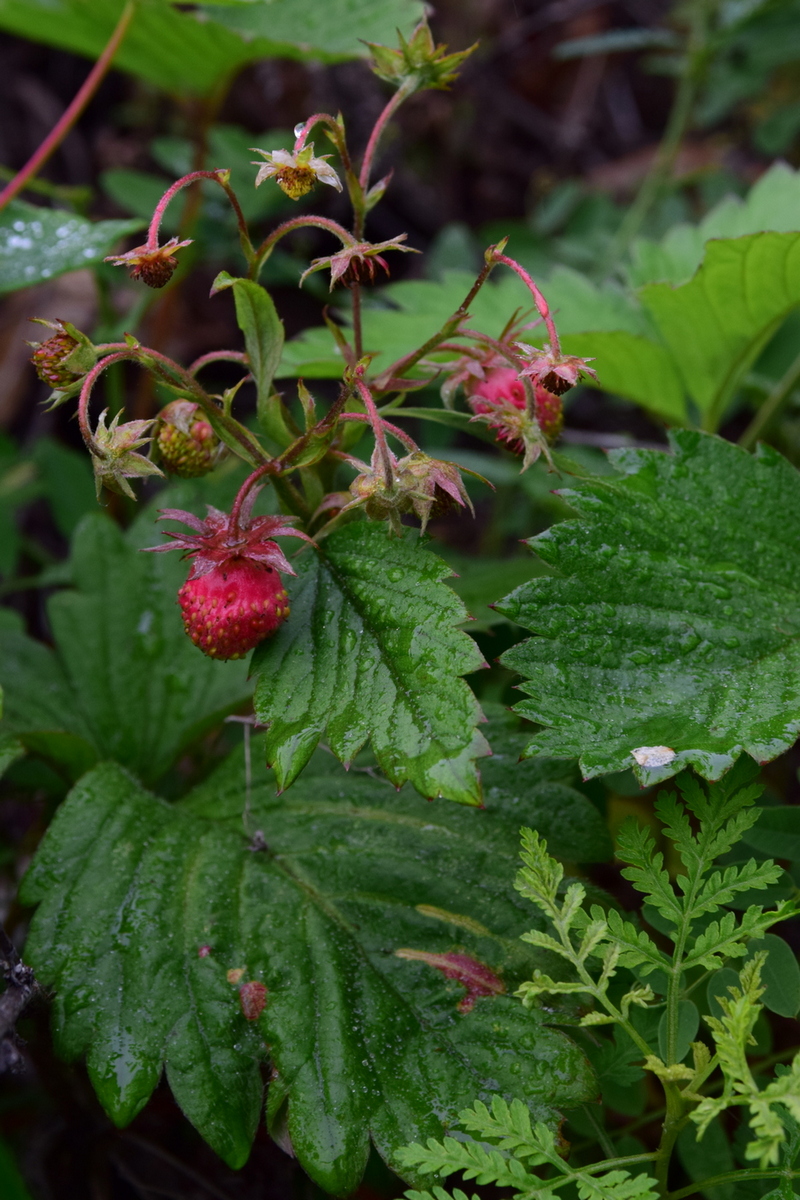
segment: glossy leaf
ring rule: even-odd
[[[292,618],[254,652],[252,667],[257,679],[255,705],[258,720],[270,726],[265,746],[281,787],[291,784],[323,739],[342,762],[349,763],[369,739],[381,768],[396,786],[410,780],[424,796],[444,796],[467,803],[480,802],[480,782],[474,761],[490,752],[483,736],[475,727],[482,717],[477,702],[461,675],[481,668],[481,655],[470,638],[454,627],[466,617],[462,603],[443,581],[450,572],[446,565],[421,544],[416,532],[399,539],[390,537],[383,525],[359,521],[334,532],[323,542],[321,554],[307,553],[296,561],[299,577],[288,581]]]
[[[272,1124],[285,1130],[302,1165],[325,1190],[344,1195],[358,1184],[372,1139],[388,1161],[405,1141],[441,1134],[470,1096],[523,1091],[536,1118],[553,1122],[557,1107],[577,1104],[593,1094],[592,1072],[577,1048],[511,997],[537,958],[519,939],[531,914],[512,888],[519,821],[530,819],[526,801],[490,801],[487,812],[426,802],[407,787],[400,795],[383,779],[354,771],[347,775],[321,752],[298,785],[276,798],[274,780],[262,777],[247,788],[243,754],[237,750],[207,783],[173,807],[146,792],[115,764],[103,764],[84,777],[58,811],[23,885],[23,902],[38,905],[25,952],[39,979],[55,993],[54,1019],[59,1053],[71,1058],[84,1054],[101,1101],[117,1124],[125,1124],[144,1105],[165,1064],[170,1086],[190,1120],[231,1166],[246,1159],[260,1104],[259,1060],[266,1042],[273,1065]],[[406,949],[441,957],[456,951],[492,972],[506,992],[477,998],[469,1011],[459,1011],[465,988],[425,961],[396,955]],[[237,989],[250,980],[268,987],[267,1003],[256,1024],[244,1020]]]
[[[138,545],[158,543],[157,533],[149,519],[124,536],[104,515],[96,514],[83,519],[73,542],[71,566],[76,590],[62,590],[51,597],[48,608],[55,644],[53,649],[20,633],[0,631],[0,680],[5,690],[5,712],[1,728],[18,736],[23,745],[60,765],[74,779],[99,758],[115,758],[149,782],[160,777],[189,743],[248,696],[247,668],[244,662],[216,663],[202,655],[183,633],[175,596],[187,570],[176,557],[138,553]]]
[[[15,199],[0,214],[0,294],[13,291],[54,278],[62,274],[97,264],[110,252],[121,238],[142,228],[140,220],[110,220],[93,222],[75,214],[58,209],[48,209]]]
[[[744,750],[759,761],[770,760],[792,745],[800,725],[800,675],[796,637],[800,570],[796,531],[800,528],[800,475],[778,453],[762,446],[754,457],[719,438],[685,430],[672,435],[673,453],[622,450],[611,455],[620,476],[579,480],[565,495],[581,519],[559,524],[529,543],[559,575],[530,581],[500,603],[500,611],[538,636],[507,651],[502,661],[530,681],[521,686],[529,696],[515,711],[550,728],[536,734],[526,753],[580,758],[586,777],[633,767],[644,782],[667,778],[689,763],[708,779],[718,778]]]

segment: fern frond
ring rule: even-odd
[[[470,1109],[463,1110],[459,1115],[459,1123],[466,1130],[495,1145],[501,1150],[512,1151],[517,1158],[529,1158],[532,1166],[561,1159],[556,1148],[553,1133],[541,1122],[532,1127],[529,1109],[518,1099],[513,1100],[510,1106],[501,1096],[494,1096],[491,1109],[477,1100]]]
[[[690,917],[695,917],[731,903],[735,894],[753,889],[763,889],[777,882],[781,874],[781,868],[771,861],[759,863],[753,858],[743,864],[731,866],[722,871],[717,870],[705,881],[692,907]]]
[[[537,831],[524,827],[520,831],[522,846],[520,854],[523,865],[516,878],[515,887],[524,896],[550,915],[556,910],[559,885],[563,878],[563,868],[559,862],[547,854],[547,842],[540,837]]]
[[[760,973],[766,958],[766,952],[759,952],[740,970],[740,987],[730,986],[728,997],[718,996],[722,1017],[705,1017],[711,1031],[723,1076],[723,1091],[721,1097],[705,1097],[690,1116],[698,1126],[698,1140],[712,1120],[728,1107],[747,1105],[750,1111],[750,1125],[755,1136],[746,1147],[746,1158],[751,1161],[757,1160],[763,1169],[778,1162],[781,1149],[786,1140],[787,1111],[794,1120],[800,1119],[800,1055],[796,1056],[789,1069],[778,1075],[763,1091],[759,1091],[747,1061],[747,1046],[753,1043],[752,1031],[762,1007],[759,1001],[764,990]]]
[[[473,1180],[479,1184],[494,1184],[519,1188],[523,1184],[530,1182],[539,1183],[537,1179],[529,1174],[518,1160],[505,1156],[496,1149],[487,1149],[475,1141],[462,1142],[446,1136],[441,1143],[430,1137],[425,1147],[415,1143],[398,1151],[398,1160],[401,1166],[412,1167],[421,1174],[437,1174],[443,1177],[460,1171],[466,1180]]]
[[[655,810],[664,827],[664,831],[674,844],[686,866],[692,861],[699,859],[699,850],[697,840],[693,833],[690,820],[683,805],[673,793],[661,793],[655,803]]]
[[[571,994],[590,994],[590,988],[584,983],[579,981],[571,982],[556,981],[536,969],[533,975],[532,979],[521,984],[514,994],[518,998],[522,999],[524,1005],[529,1008],[540,995]]]
[[[734,913],[727,913],[719,920],[712,921],[695,939],[684,961],[684,966],[687,970],[699,965],[712,969],[722,966],[725,958],[745,956],[747,940],[761,937],[773,925],[795,914],[797,910],[794,901],[783,901],[776,909],[765,912],[761,906],[750,906],[742,915],[738,924]]]
[[[655,1181],[651,1176],[644,1174],[632,1177],[628,1172],[620,1170],[612,1170],[601,1176],[594,1178],[582,1176],[576,1180],[578,1193],[581,1200],[655,1200],[658,1195]]]
[[[678,926],[682,919],[682,907],[670,881],[668,873],[663,867],[663,855],[656,852],[653,838],[650,829],[639,826],[634,818],[628,818],[622,825],[617,837],[617,853],[619,858],[630,865],[622,870],[623,877],[633,882],[637,889],[649,898],[651,904],[672,923]]]
[[[669,970],[671,966],[670,960],[656,945],[645,931],[637,929],[633,923],[627,921],[615,910],[610,910],[608,914],[609,933],[621,948],[620,965],[627,967],[642,966],[642,972],[645,976],[655,969]]]

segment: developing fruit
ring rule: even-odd
[[[176,400],[167,405],[158,415],[156,442],[163,468],[167,473],[186,478],[200,477],[212,470],[217,460],[219,441],[196,403],[185,400]]]

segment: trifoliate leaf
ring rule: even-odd
[[[593,1073],[576,1046],[521,1006],[510,994],[541,957],[518,940],[531,915],[512,887],[519,820],[529,818],[524,803],[497,802],[487,811],[425,801],[409,787],[399,794],[386,780],[353,769],[348,775],[322,751],[296,786],[276,798],[274,776],[248,786],[244,757],[239,750],[203,785],[173,807],[144,790],[116,764],[98,765],[73,789],[46,834],[23,886],[23,902],[38,905],[25,954],[43,985],[53,991],[57,1048],[70,1059],[86,1053],[90,1076],[107,1111],[119,1125],[131,1121],[156,1086],[163,1066],[178,1102],[206,1139],[234,1167],[245,1162],[262,1102],[258,1061],[269,1054],[276,1092],[270,1118],[287,1132],[297,1158],[320,1187],[337,1195],[356,1188],[372,1141],[391,1164],[404,1142],[441,1135],[473,1096],[498,1090],[510,1098],[521,1088],[536,1119],[553,1123],[558,1106],[574,1106],[593,1095]],[[396,953],[408,947],[439,957],[458,954],[494,973],[507,991],[478,997],[467,1008],[462,983],[434,965]],[[252,983],[267,986],[266,1005],[254,1021],[245,1018],[239,988]]]
[[[718,779],[744,750],[759,761],[768,761],[792,746],[800,726],[800,652],[797,647],[800,577],[800,475],[779,453],[761,446],[754,456],[721,439],[689,430],[672,435],[672,453],[633,450],[612,455],[619,476],[579,480],[566,495],[581,519],[561,523],[529,543],[558,574],[523,585],[498,605],[504,614],[538,635],[507,652],[501,661],[527,678],[521,688],[532,697],[518,704],[517,712],[548,727],[531,741],[526,753],[579,758],[586,777],[632,767],[643,782],[665,779],[691,763],[705,778]]]
[[[479,803],[481,786],[474,760],[490,753],[485,739],[476,727],[482,716],[474,695],[460,676],[478,669],[483,661],[472,639],[454,627],[467,615],[460,600],[443,582],[450,569],[411,533],[402,539],[389,537],[383,525],[362,522],[341,528],[324,541],[321,553],[298,559],[298,578],[287,581],[292,617],[254,652],[252,669],[258,676],[255,700],[256,716],[269,727],[266,741],[268,761],[273,765],[281,788],[297,777],[322,738],[344,763],[349,763],[369,738],[380,766],[396,786],[410,780],[424,796],[441,796],[467,803]]]

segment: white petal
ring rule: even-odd
[[[342,191],[342,184],[335,170],[326,164],[321,162],[321,166],[314,166],[315,173],[320,182],[327,184],[334,187],[339,191]]]
[[[268,179],[277,174],[279,168],[266,164],[260,165],[260,167],[255,180],[255,186],[259,186],[263,182]]]

